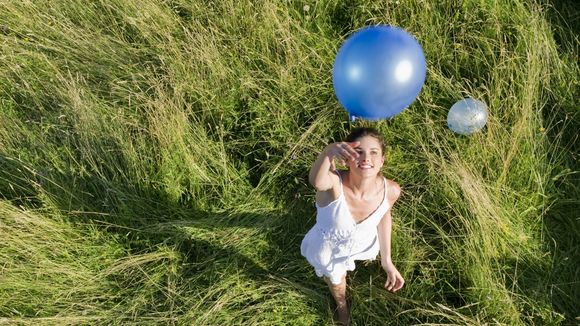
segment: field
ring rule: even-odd
[[[393,261],[406,279],[406,287],[395,295],[384,290],[385,275],[378,262],[360,262],[348,278],[353,325],[573,325],[580,323],[580,237],[579,64],[580,6],[574,1],[399,0],[395,1],[140,0],[0,1],[0,325],[332,325],[333,303],[327,288],[298,251],[303,236],[315,221],[314,192],[307,179],[309,167],[326,144],[343,139],[351,126],[372,125],[384,134],[388,147],[383,175],[401,184],[403,194],[393,210]],[[427,61],[427,80],[416,102],[391,120],[351,122],[335,96],[332,83],[332,63],[343,40],[361,27],[379,24],[398,25],[413,34],[422,45]],[[446,116],[451,104],[468,95],[488,103],[490,115],[485,129],[468,137],[455,134],[446,127]]]

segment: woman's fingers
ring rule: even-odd
[[[335,143],[329,154],[331,155],[344,165],[347,161],[351,161],[356,159],[359,155],[353,146],[357,146],[361,143],[357,141],[358,142],[353,142],[349,143],[345,142]]]
[[[355,159],[358,158],[359,154],[355,149],[356,148],[360,145],[360,142],[356,141],[355,142],[347,143],[348,144],[348,148],[349,152]]]
[[[359,146],[360,145],[360,141],[356,141],[348,143],[350,147],[354,149],[355,148]]]
[[[341,144],[340,142],[341,155],[347,160],[352,160],[356,159],[359,155],[354,148],[359,144],[361,143],[359,142],[354,142],[350,143],[342,142]],[[352,147],[353,143],[356,146]]]
[[[394,282],[392,291],[395,292],[399,290],[403,287],[404,283],[404,279],[402,277],[398,272],[397,274]]]
[[[385,289],[389,291],[392,291],[394,284],[394,277],[392,273],[388,273],[387,278],[387,280],[385,284]]]
[[[393,290],[395,292],[401,289],[404,285],[404,280],[401,275],[398,275],[397,282]]]
[[[388,273],[387,280],[385,284],[385,289],[392,292],[396,292],[402,288],[404,284],[404,280],[401,275],[397,272],[392,272],[394,273]]]

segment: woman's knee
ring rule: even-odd
[[[332,282],[334,281],[330,278],[326,276],[323,277],[328,286],[332,288],[341,288],[346,286],[346,274],[345,274],[340,278],[340,282],[338,283]]]

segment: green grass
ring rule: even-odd
[[[314,222],[313,190],[307,183],[307,171],[320,150],[329,142],[341,139],[348,131],[347,115],[334,97],[331,74],[334,56],[344,39],[363,25],[382,24],[398,25],[415,35],[423,47],[428,67],[427,80],[417,101],[393,120],[355,123],[379,127],[388,144],[384,174],[400,183],[404,192],[394,211],[393,259],[408,283],[396,296],[381,289],[386,277],[378,262],[360,263],[348,280],[353,303],[352,319],[354,325],[573,325],[580,316],[580,248],[578,134],[579,125],[578,7],[574,2],[494,1],[280,1],[118,0],[86,2],[68,1],[0,1],[0,324],[37,325],[168,325],[315,325],[332,323],[332,300],[326,287],[299,253],[300,240]],[[454,135],[446,126],[446,114],[451,104],[468,95],[487,102],[491,114],[485,130],[468,137]]]

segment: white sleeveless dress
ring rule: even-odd
[[[333,284],[340,284],[345,272],[355,270],[355,260],[371,260],[376,259],[380,249],[377,231],[377,226],[390,207],[386,196],[387,192],[387,182],[384,177],[384,196],[382,202],[373,213],[359,223],[354,221],[345,198],[341,180],[340,179],[341,189],[339,197],[329,204],[323,207],[316,204],[317,212],[316,223],[306,234],[301,244],[301,253],[314,268],[318,277],[327,276]]]

